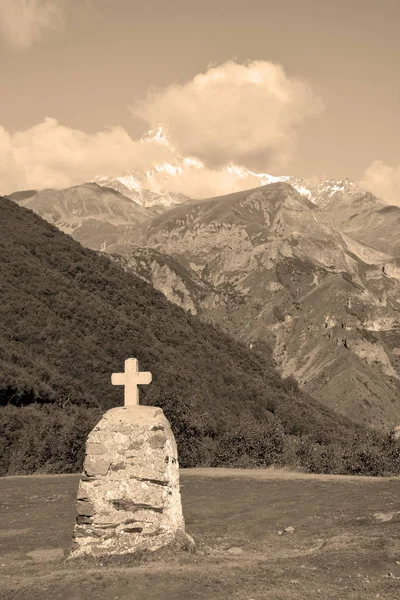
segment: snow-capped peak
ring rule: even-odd
[[[150,130],[145,134],[141,137],[141,142],[154,143],[160,145],[165,146],[173,150],[173,147],[165,135],[162,127],[161,126],[154,130]]]
[[[224,172],[232,174],[238,177],[243,180],[254,178],[258,179],[260,185],[267,185],[273,183],[286,181],[291,178],[288,176],[273,176],[269,174],[265,173],[256,173],[244,167],[232,163],[223,169]]]
[[[132,191],[136,191],[140,194],[142,190],[142,186],[141,184],[132,174],[128,173],[128,174],[116,178],[116,181],[118,181],[122,183],[125,187]]]
[[[258,178],[262,186],[263,185],[267,185],[273,183],[281,182],[285,182],[289,180],[291,176],[273,176],[269,174],[263,173],[254,173],[250,171],[249,170],[250,173]]]
[[[218,189],[218,194],[229,193],[239,188],[243,189],[267,185],[279,182],[286,182],[291,185],[302,195],[318,206],[324,206],[336,193],[353,194],[359,190],[352,181],[347,179],[340,181],[331,179],[323,181],[309,180],[286,175],[282,176],[276,176],[264,172],[258,173],[238,164],[231,163],[219,170],[207,167],[201,160],[192,156],[183,157],[178,155],[166,136],[162,126],[147,132],[141,139],[142,144],[154,144],[165,147],[165,159],[144,171],[131,171],[117,177],[110,177],[98,176],[93,181],[100,185],[113,188],[143,206],[158,204],[169,206],[187,200],[191,194],[185,189],[192,179],[192,174],[196,183],[195,187],[196,191],[195,197],[199,199],[211,196],[213,189],[209,182],[215,182]],[[202,193],[201,178],[204,172],[204,193]]]
[[[307,197],[310,201],[319,206],[322,206],[328,202],[336,193],[353,194],[359,191],[359,189],[355,184],[355,183],[347,178],[343,180],[337,180],[331,179],[319,181],[317,180],[305,180],[301,178],[289,177],[287,180],[300,194]]]
[[[155,166],[154,169],[157,173],[166,173],[166,174],[171,176],[175,176],[183,172],[183,171],[182,167],[166,162],[164,162]]]
[[[148,171],[131,171],[117,177],[107,177],[101,176],[95,177],[92,181],[102,186],[112,188],[143,207],[149,207],[157,205],[170,206],[180,203],[189,199],[188,196],[178,193],[174,193],[168,190],[168,182],[173,177],[180,174],[183,170],[180,166],[164,162],[157,165],[152,169]]]

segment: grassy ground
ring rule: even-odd
[[[188,531],[197,540],[196,554],[179,553],[172,556],[165,554],[139,559],[128,558],[95,562],[90,560],[66,561],[63,555],[69,548],[73,527],[78,476],[39,476],[0,478],[0,600],[185,600],[189,599],[230,600],[300,600],[361,599],[400,600],[400,479],[373,479],[326,476],[310,476],[280,472],[194,469],[181,472],[183,506]],[[284,533],[285,527],[294,527],[294,533]]]

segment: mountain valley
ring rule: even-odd
[[[104,251],[123,266],[151,284],[174,303],[205,320],[216,324],[251,348],[263,340],[271,346],[276,364],[284,377],[293,376],[306,392],[347,417],[377,428],[390,428],[400,423],[400,209],[386,205],[371,194],[360,190],[350,181],[338,182],[331,180],[314,185],[297,178],[271,178],[269,183],[260,187],[210,199],[185,201],[172,205],[167,203],[159,213],[151,206],[146,207],[126,198],[122,202],[118,192],[92,183],[78,186],[112,198],[112,210],[103,208],[93,193],[93,204],[84,203],[75,229],[71,224],[73,211],[64,198],[60,210],[60,197],[68,191],[46,192],[46,205],[41,192],[24,199],[13,196],[21,205],[31,208],[90,248]],[[96,211],[98,216],[96,235],[92,232]],[[121,212],[113,208],[121,202]]]

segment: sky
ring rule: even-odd
[[[312,178],[354,179],[386,201],[400,205],[400,0],[246,0],[168,0],[0,0],[0,194],[28,188],[63,187],[92,179],[97,174],[115,176],[134,169],[148,170],[164,162],[173,163],[180,157],[189,157],[200,167],[193,176],[185,172],[176,184],[185,193],[190,178],[193,195],[229,192],[247,183],[227,178],[226,167],[234,163],[256,172]],[[162,127],[163,135],[161,139],[145,133]]]

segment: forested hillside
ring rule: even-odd
[[[86,249],[35,214],[4,198],[0,202],[0,261],[1,311],[0,336],[0,473],[43,472],[65,472],[79,470],[82,460],[85,437],[104,410],[122,403],[123,391],[110,384],[110,373],[122,370],[126,357],[137,357],[141,369],[153,372],[153,384],[141,388],[141,403],[161,406],[170,420],[177,438],[181,466],[228,465],[244,466],[276,464],[299,465],[308,470],[341,472],[394,473],[399,465],[399,444],[390,437],[366,431],[301,393],[292,380],[283,381],[275,370],[267,346],[250,349],[170,303],[148,284],[96,252]]]

